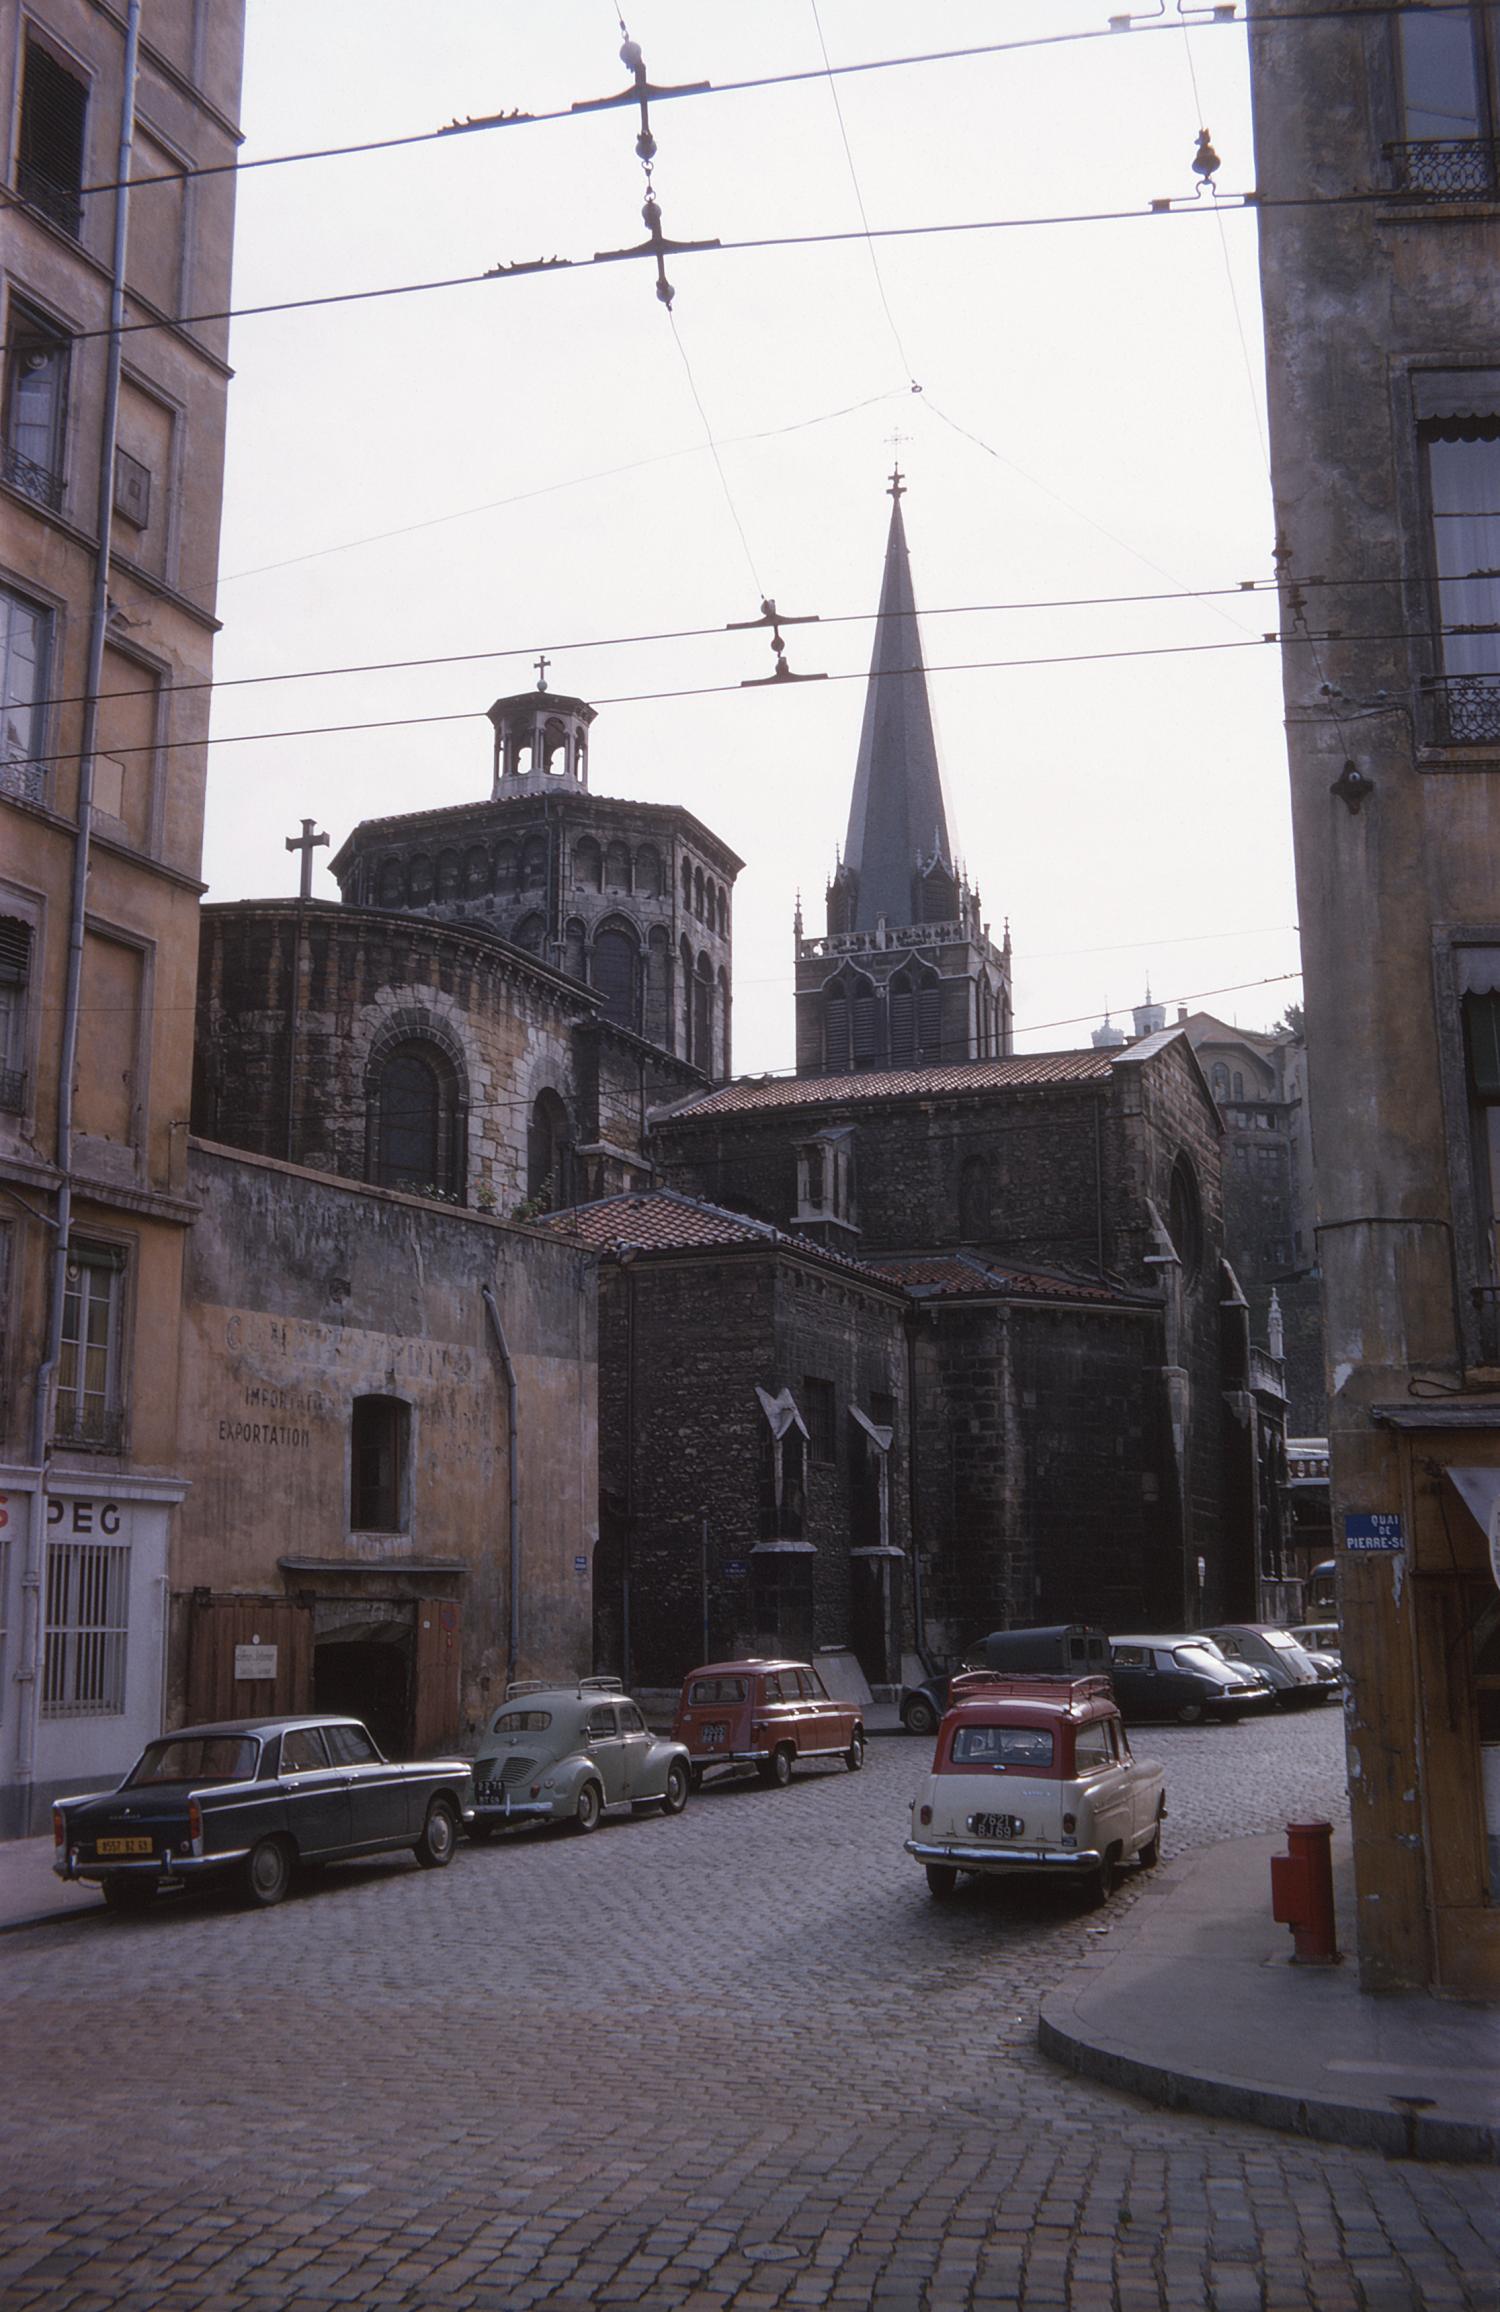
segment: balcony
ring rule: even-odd
[[[1414,141],[1386,144],[1385,151],[1393,173],[1395,191],[1402,196],[1438,201],[1486,201],[1496,197],[1500,166],[1500,141],[1489,137]]]
[[[1428,701],[1428,735],[1434,744],[1456,746],[1500,746],[1500,672],[1425,678],[1423,688]]]
[[[54,512],[60,512],[63,504],[64,485],[62,477],[27,456],[7,442],[0,450],[0,470],[6,483],[37,503]]]
[[[124,1433],[124,1414],[121,1408],[106,1408],[91,1404],[81,1405],[60,1401],[57,1408],[53,1440],[55,1446],[117,1455],[122,1449]]]
[[[41,804],[45,799],[45,771],[41,764],[24,760],[0,760],[0,795],[30,803]]]

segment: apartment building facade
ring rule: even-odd
[[[110,1774],[162,1717],[170,1533],[182,1494],[176,1382],[184,1248],[199,883],[227,384],[226,323],[190,318],[228,308],[243,18],[239,0],[0,0],[0,319],[5,357],[0,399],[0,1574],[0,1836],[37,1828],[50,1795]]]

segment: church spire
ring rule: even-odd
[[[898,467],[891,477],[892,514],[845,850],[846,863],[857,883],[857,916],[850,929],[873,930],[881,916],[894,927],[918,921],[913,882],[919,866],[938,861],[952,870],[953,845],[936,751],[901,506],[906,487]]]

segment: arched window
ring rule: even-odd
[[[906,965],[891,982],[888,1001],[890,1062],[894,1066],[907,1066],[935,1056],[938,1037],[938,983],[935,975],[914,963]]]
[[[542,745],[543,753],[542,767],[546,772],[553,773],[567,770],[567,733],[565,724],[560,718],[549,717],[544,726]],[[560,754],[562,758],[560,765],[557,759]]]
[[[692,988],[692,1046],[691,1057],[694,1065],[711,1075],[713,1068],[713,987],[712,968],[707,954],[698,957]]]
[[[539,835],[527,838],[523,849],[521,865],[521,884],[523,889],[533,890],[543,888],[546,882],[547,860],[547,848],[545,839]]]
[[[447,850],[439,855],[437,866],[437,890],[439,898],[449,900],[458,897],[462,880],[462,864],[457,851]]]
[[[706,880],[700,867],[694,872],[693,883],[693,910],[697,919],[701,920],[705,917],[706,899]]]
[[[672,959],[669,933],[658,923],[650,932],[647,951],[644,1032],[653,1041],[667,1048],[672,1048]]]
[[[434,869],[431,857],[419,851],[411,857],[408,870],[408,885],[411,904],[418,906],[424,905],[431,899],[434,888]]]
[[[662,862],[659,854],[652,846],[643,846],[636,854],[634,865],[634,885],[637,895],[644,898],[658,898],[662,890]]]
[[[608,847],[605,859],[605,885],[608,890],[625,893],[630,890],[630,860],[627,848],[620,842],[612,842]]]
[[[1216,1100],[1224,1100],[1229,1096],[1230,1088],[1229,1070],[1223,1062],[1214,1063],[1211,1074],[1211,1089]]]
[[[693,1001],[694,967],[692,951],[687,938],[682,937],[679,948],[679,967],[681,1002],[681,1025],[682,1029],[681,1052],[685,1058],[691,1058],[693,1045]]]
[[[595,936],[592,959],[592,984],[603,998],[605,1017],[624,1028],[637,1029],[639,1024],[638,968],[639,947],[635,935],[621,924],[605,924]]]
[[[521,919],[511,936],[516,944],[535,954],[541,954],[545,933],[544,919],[540,913],[532,912]]]
[[[831,1072],[846,1072],[850,1063],[850,1026],[848,993],[844,982],[836,982],[826,994],[824,1004],[824,1028],[825,1066]]]
[[[488,892],[491,886],[490,879],[491,873],[488,855],[482,847],[474,846],[467,850],[464,857],[464,889],[471,896],[479,896]]]
[[[603,864],[600,846],[592,837],[584,836],[575,844],[573,854],[573,883],[575,888],[599,891],[603,884]]]
[[[518,857],[514,844],[503,843],[497,848],[495,864],[495,890],[508,895],[518,887]]]
[[[560,1096],[552,1089],[544,1089],[534,1103],[528,1131],[527,1198],[538,1209],[558,1210],[572,1201],[574,1194],[572,1136],[567,1110]]]
[[[1244,1096],[1244,1084],[1243,1073],[1239,1070],[1235,1070],[1232,1079],[1232,1095],[1235,1100],[1241,1100]]]
[[[1181,1263],[1184,1283],[1191,1284],[1197,1277],[1202,1260],[1203,1234],[1201,1199],[1193,1167],[1185,1154],[1179,1154],[1174,1163],[1170,1184],[1168,1226],[1172,1243]]]
[[[367,1082],[368,1176],[378,1184],[462,1202],[465,1176],[464,1111],[459,1073],[450,1057],[439,1045],[424,1038],[412,1038],[389,1047],[374,1064]]]
[[[728,972],[721,966],[716,976],[716,1039],[715,1072],[718,1080],[727,1080],[730,1074],[730,994]]]
[[[973,1153],[964,1157],[961,1165],[959,1191],[959,1234],[967,1242],[983,1242],[992,1235],[995,1172],[992,1160],[982,1153]]]
[[[562,967],[567,974],[575,979],[584,980],[587,975],[586,950],[586,927],[579,918],[573,918],[565,925],[563,963]]]
[[[685,911],[691,911],[693,896],[693,869],[690,861],[685,858],[682,864],[681,882],[682,886],[682,904]]]
[[[376,905],[381,908],[400,909],[406,904],[406,881],[401,863],[395,860],[385,860],[379,868],[376,889]]]

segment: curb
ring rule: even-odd
[[[1417,2161],[1500,2165],[1500,2126],[1432,2117],[1412,2108],[1385,2109],[1311,2097],[1216,2076],[1183,2073],[1092,2043],[1063,2025],[1049,2011],[1045,2002],[1038,2023],[1038,2046],[1052,2061],[1073,2072],[1128,2091],[1167,2108],[1193,2111],[1207,2116],[1245,2120],[1286,2133]]]
[[[61,1923],[79,1918],[96,1916],[102,1906],[76,1905],[25,1916],[0,1920],[0,1936],[42,1926]]]

